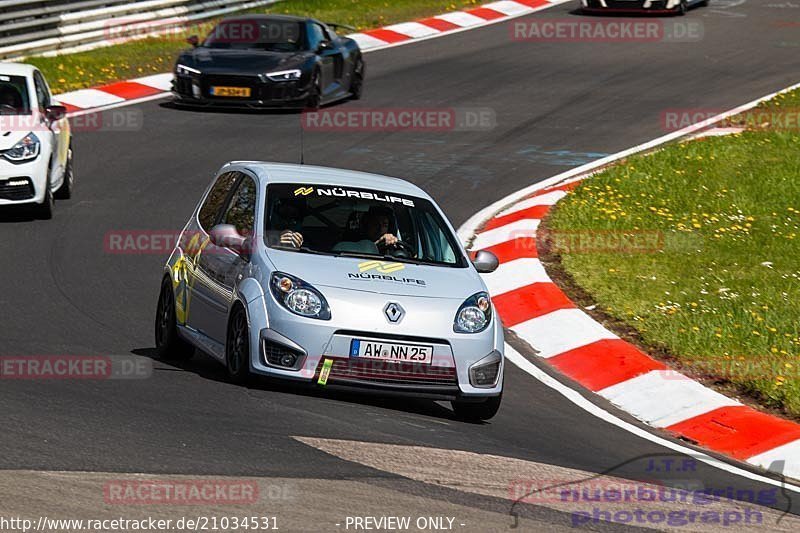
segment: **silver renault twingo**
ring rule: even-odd
[[[304,382],[312,386],[346,388],[451,401],[457,416],[485,421],[495,415],[500,405],[503,385],[504,357],[503,329],[479,273],[497,269],[497,258],[487,251],[478,252],[471,261],[439,207],[420,188],[403,180],[365,173],[320,167],[247,161],[228,163],[222,167],[184,228],[164,269],[155,325],[156,345],[161,358],[187,358],[198,348],[225,364],[231,380],[240,383],[255,373]]]

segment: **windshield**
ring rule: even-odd
[[[291,21],[278,21],[251,19],[242,19],[238,20],[223,21],[210,33],[203,43],[204,47],[219,49],[269,51],[276,52],[294,52],[302,50],[303,36],[302,26],[299,22]]]
[[[379,190],[349,188],[321,185],[275,184],[268,187],[265,223],[265,238],[267,246],[291,251],[362,257],[390,257],[394,260],[462,268],[467,265],[451,231],[430,201]]]
[[[26,78],[22,76],[13,76],[0,74],[0,114],[10,115],[31,114],[30,103],[26,83]]]

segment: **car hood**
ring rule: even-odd
[[[320,289],[324,286],[394,295],[402,295],[463,300],[475,293],[486,289],[473,267],[461,268],[441,267],[362,258],[327,256],[270,249],[269,258],[277,270],[295,276]]]
[[[182,55],[178,62],[198,69],[204,74],[261,74],[277,70],[297,67],[310,55],[306,52],[284,53],[260,51],[215,49],[200,47],[186,54]]]

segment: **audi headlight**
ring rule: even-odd
[[[293,276],[280,272],[276,272],[272,275],[270,284],[271,290],[276,300],[293,313],[304,317],[325,320],[329,320],[331,315],[329,306],[323,295],[311,285]]]
[[[272,72],[266,74],[266,77],[270,80],[274,82],[289,81],[295,81],[300,79],[301,75],[301,70],[297,69],[288,70]]]
[[[477,333],[486,329],[490,322],[492,314],[490,298],[488,294],[484,292],[480,292],[470,297],[462,304],[457,313],[454,323],[454,332],[459,333]]]
[[[8,160],[14,163],[32,160],[38,157],[41,147],[40,141],[36,135],[31,132],[9,149],[3,152],[3,156]]]
[[[197,69],[178,63],[176,66],[176,72],[181,75],[189,76],[201,74],[201,71]]]

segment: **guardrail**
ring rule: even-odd
[[[160,29],[176,27],[197,21],[274,3],[281,0],[0,0],[0,59],[15,59],[32,55],[51,55],[89,49],[128,39],[157,34]]]

